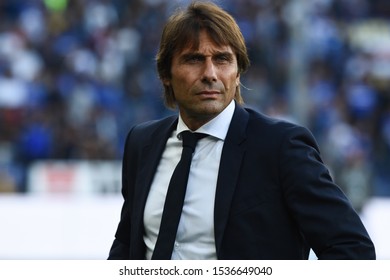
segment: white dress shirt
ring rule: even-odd
[[[193,155],[183,209],[173,250],[172,259],[216,259],[216,252],[214,234],[214,202],[219,166],[223,145],[235,108],[235,103],[233,100],[219,115],[198,129],[196,132],[207,133],[208,137],[200,139]],[[146,259],[151,259],[158,234],[166,195],[170,179],[176,166],[181,158],[182,144],[179,133],[189,129],[179,115],[177,128],[169,138],[156,171],[145,206],[144,215],[144,222],[145,228],[144,241],[146,245]]]

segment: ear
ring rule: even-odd
[[[236,78],[236,86],[239,86],[240,84],[240,75],[238,74]]]
[[[165,86],[169,87],[170,85],[170,80],[168,79],[163,79],[162,81],[164,86]]]

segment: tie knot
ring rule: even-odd
[[[182,138],[182,146],[185,147],[190,147],[194,152],[198,140],[207,136],[208,135],[203,133],[199,133],[188,131],[184,131],[180,133],[180,134]]]

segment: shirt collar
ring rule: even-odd
[[[219,114],[214,118],[196,130],[196,132],[208,134],[209,135],[224,141],[226,137],[229,127],[231,121],[234,113],[235,107],[235,103],[233,99],[228,106]],[[184,122],[179,113],[179,118],[176,133],[177,136],[183,131],[190,130]]]

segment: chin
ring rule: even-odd
[[[220,113],[222,112],[225,107],[221,106],[205,106],[207,107],[200,108],[199,112],[198,110],[198,115],[201,116],[205,116],[203,117],[208,118],[210,119],[214,117]]]

